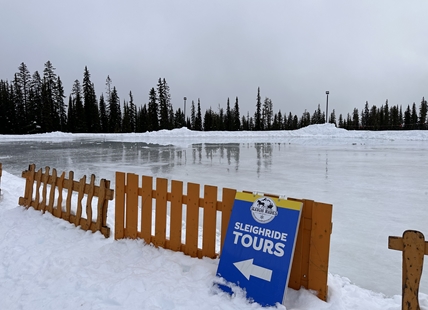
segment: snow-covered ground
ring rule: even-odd
[[[193,132],[186,129],[140,134],[98,134],[94,135],[58,133],[23,136],[0,136],[0,161],[4,167],[0,185],[2,196],[0,202],[0,309],[260,309],[260,305],[247,303],[242,292],[231,298],[213,286],[218,260],[189,258],[181,253],[155,248],[140,241],[105,239],[101,234],[84,232],[63,221],[31,209],[27,210],[16,204],[24,189],[24,180],[18,176],[33,161],[39,168],[47,165],[60,171],[75,170],[75,178],[94,172],[98,178],[109,178],[114,184],[114,170],[212,185],[280,194],[291,197],[312,199],[333,204],[333,223],[328,284],[329,296],[327,303],[318,300],[312,292],[302,289],[298,291],[288,289],[286,305],[279,309],[401,309],[401,253],[387,249],[388,235],[401,235],[405,229],[415,229],[427,234],[425,203],[428,195],[428,182],[424,168],[428,166],[428,131],[355,132],[338,129],[330,125],[317,125],[294,131],[256,132]],[[423,275],[420,291],[421,309],[428,309],[428,275]],[[114,201],[110,205],[108,225],[114,230]]]

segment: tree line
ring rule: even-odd
[[[0,134],[27,134],[57,131],[77,133],[114,133],[143,132],[186,127],[192,130],[205,131],[270,130],[293,130],[313,124],[323,124],[327,118],[319,106],[312,114],[305,110],[300,117],[291,113],[273,112],[273,101],[266,96],[263,101],[258,87],[254,114],[240,115],[238,96],[232,104],[228,97],[225,110],[219,105],[216,110],[210,107],[202,115],[200,100],[191,102],[190,115],[186,118],[184,112],[181,108],[174,110],[171,103],[170,89],[165,79],[159,78],[156,86],[149,89],[148,102],[137,107],[131,91],[128,98],[121,101],[109,75],[106,79],[106,92],[97,97],[88,68],[84,68],[82,82],[75,80],[67,100],[62,82],[51,62],[46,61],[42,75],[37,70],[31,75],[25,63],[21,63],[12,81],[0,80]],[[345,118],[340,115],[337,121],[334,109],[329,116],[328,121],[341,128],[371,130],[427,129],[427,103],[423,97],[418,110],[415,103],[403,112],[401,106],[388,107],[388,101],[380,107],[366,105],[360,114],[357,108]]]

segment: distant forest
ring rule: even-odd
[[[37,70],[31,75],[25,63],[21,63],[12,81],[0,80],[0,134],[27,134],[57,131],[77,133],[118,133],[143,132],[186,127],[192,130],[202,131],[275,130],[293,130],[313,124],[321,124],[325,122],[325,113],[321,111],[320,106],[311,114],[305,110],[300,117],[291,113],[274,112],[272,100],[267,97],[262,101],[258,87],[254,114],[240,115],[238,98],[231,104],[228,97],[225,110],[220,105],[216,111],[209,107],[202,116],[199,98],[197,103],[191,101],[190,114],[185,120],[184,111],[180,108],[173,110],[169,88],[165,79],[159,78],[156,87],[152,87],[148,94],[148,102],[137,108],[131,90],[127,99],[120,100],[117,90],[108,75],[106,81],[106,92],[97,97],[88,68],[84,69],[82,82],[75,79],[70,96],[66,97],[62,82],[51,62],[47,61],[44,65],[43,76]],[[388,100],[381,107],[370,106],[367,101],[361,112],[356,108],[344,118],[341,113],[337,120],[334,109],[327,120],[341,128],[353,130],[402,130],[427,129],[427,102],[423,97],[418,108],[415,103],[404,110],[399,105],[389,107]]]

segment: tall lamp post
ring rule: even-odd
[[[326,112],[325,123],[328,123],[328,99],[329,91],[326,91]]]

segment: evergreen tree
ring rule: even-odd
[[[29,109],[30,91],[31,79],[31,75],[26,65],[23,61],[18,68],[18,72],[15,77],[16,84],[19,88],[21,93],[22,107],[24,114],[20,114],[22,119],[27,123],[25,124],[31,124],[33,120],[34,115],[29,115],[28,111]]]
[[[262,130],[262,126],[261,103],[260,91],[260,87],[258,87],[257,99],[256,104],[256,111],[254,115],[254,128],[256,131],[261,130]]]
[[[203,126],[205,131],[213,131],[213,124],[214,114],[211,108],[211,107],[205,112]]]
[[[54,73],[55,69],[50,61],[47,61],[45,64],[42,87],[42,127],[44,132],[56,131],[60,129],[60,124],[59,117],[57,109],[57,105],[55,101],[56,97],[57,76],[55,72]]]
[[[193,130],[195,130],[196,117],[196,113],[194,101],[192,99],[191,110],[191,121],[190,128]]]
[[[396,130],[401,128],[402,120],[399,115],[399,110],[398,106],[392,106],[390,110],[390,123],[391,129],[392,129]]]
[[[331,122],[329,123],[335,124],[337,127],[336,120],[335,109],[333,109],[331,113],[329,121]]]
[[[383,107],[383,128],[387,130],[391,129],[390,128],[390,113],[389,109],[388,100],[386,100],[385,105]]]
[[[155,89],[153,88],[152,88],[149,93],[148,114],[148,131],[157,131],[159,128],[158,107],[158,101]]]
[[[135,104],[134,104],[132,92],[130,90],[129,94],[130,98],[129,105],[129,110],[130,128],[131,132],[135,132],[136,130],[136,121],[137,113]]]
[[[288,130],[292,130],[293,128],[293,116],[291,112],[290,111],[287,119],[287,124],[286,129]]]
[[[419,129],[427,129],[427,123],[426,125],[427,118],[427,114],[428,108],[427,101],[426,101],[423,96],[420,106],[419,115]]]
[[[235,103],[233,111],[233,116],[234,122],[233,120],[234,127],[233,125],[233,130],[240,130],[241,126],[240,119],[239,105],[238,101],[238,97],[236,97]]]
[[[15,111],[15,120],[13,124],[14,129],[12,130],[16,133],[20,134],[25,133],[24,128],[25,128],[27,124],[25,116],[25,108],[23,102],[23,95],[21,86],[18,80],[17,74],[15,74],[15,76],[13,84],[13,94],[12,92],[13,99],[13,103]]]
[[[117,133],[122,132],[121,119],[122,121],[120,102],[120,100],[115,86],[114,86],[110,94],[109,103],[108,101],[109,113],[109,132],[113,133]]]
[[[109,116],[108,118],[107,110],[103,94],[102,95],[101,93],[99,102],[100,120],[100,129],[102,133],[108,133],[109,131],[109,126],[108,122]]]
[[[340,128],[344,128],[344,126],[343,117],[341,113],[339,116],[339,125],[338,123],[339,127]]]
[[[412,106],[411,119],[411,128],[413,129],[417,129],[418,121],[418,116],[417,112],[416,105],[414,102]]]
[[[159,78],[157,88],[158,97],[159,113],[159,128],[162,129],[167,129],[169,128],[169,124],[168,101],[164,83],[163,82],[161,78]]]
[[[318,103],[318,108],[314,112],[311,119],[310,120],[310,124],[322,124],[325,122],[325,117],[322,116],[322,112],[321,111],[320,106]],[[309,125],[309,123],[305,123],[307,124],[302,124],[302,127]]]
[[[367,100],[364,107],[364,110],[362,112],[361,119],[361,123],[362,129],[366,129],[369,123],[369,105]]]
[[[352,119],[352,127],[354,130],[358,130],[359,128],[359,112],[357,108],[354,108]]]
[[[138,109],[137,116],[137,120],[136,124],[137,128],[136,131],[139,132],[146,132],[149,130],[148,123],[149,125],[149,120],[147,106],[145,103],[143,106]]]
[[[227,100],[226,110],[225,121],[224,119],[225,125],[225,130],[227,131],[231,131],[232,129],[232,123],[233,121],[232,112],[230,108],[230,106],[229,97]]]
[[[263,119],[262,123],[263,129],[267,130],[271,130],[273,114],[273,104],[271,99],[267,97],[266,97],[264,101],[263,106],[262,117]]]
[[[59,118],[59,130],[64,131],[68,130],[67,129],[67,117],[66,106],[64,102],[64,98],[65,98],[63,85],[61,80],[59,76],[58,75],[57,84],[57,88],[55,101],[56,103],[57,111]]]
[[[124,100],[124,105],[122,123],[122,132],[127,133],[131,132],[130,116],[129,109],[130,111],[129,104],[125,101]]]
[[[197,115],[196,113],[195,124],[195,130],[201,131],[203,130],[202,125],[202,119],[200,103],[200,99],[198,97]]]
[[[404,125],[406,130],[412,129],[411,122],[411,112],[409,104],[404,114]]]
[[[67,123],[67,127],[69,132],[75,132],[76,119],[75,114],[74,102],[72,98],[72,94],[71,96],[70,94],[69,99],[67,114],[67,118],[68,122]]]
[[[41,132],[42,118],[42,81],[38,71],[35,71],[32,77],[30,84],[29,102],[27,110],[27,119],[32,121],[32,131],[29,132],[32,133]]]
[[[75,80],[74,85],[73,83],[72,94],[73,100],[72,115],[73,119],[72,124],[74,124],[74,127],[70,129],[73,132],[82,133],[86,132],[85,115],[82,98],[82,93],[81,86],[79,80]]]
[[[95,132],[99,132],[101,127],[100,122],[100,117],[96,98],[95,89],[93,84],[90,79],[90,75],[89,71],[85,65],[84,74],[82,87],[83,89],[83,97],[84,103],[85,119],[87,132],[93,133]]]

